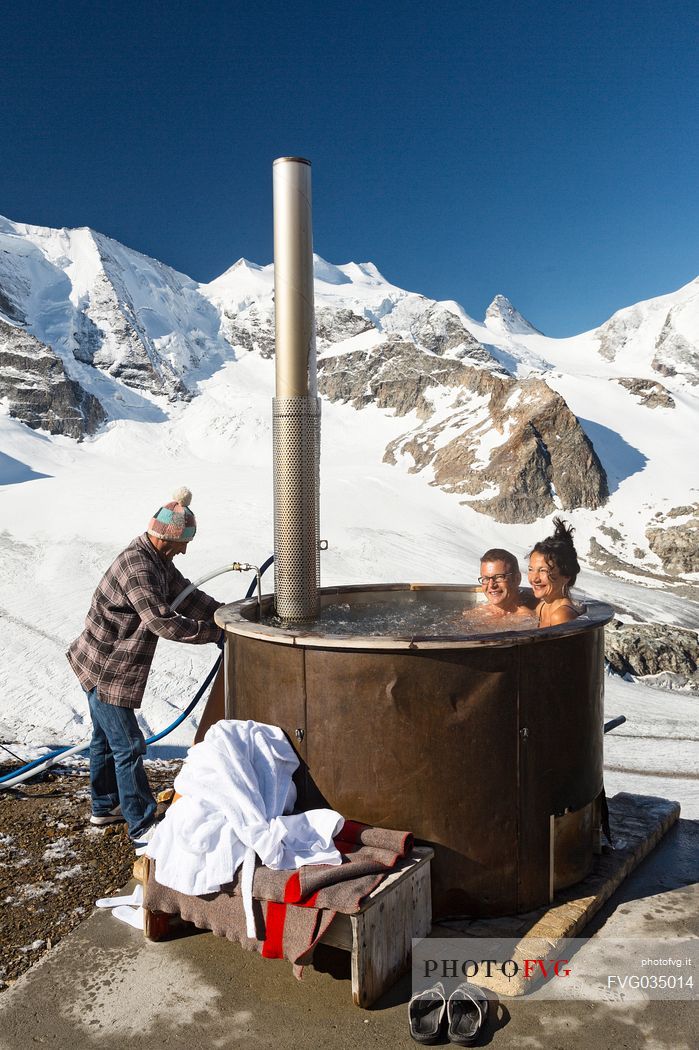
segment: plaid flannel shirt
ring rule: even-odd
[[[195,644],[218,641],[221,631],[213,622],[214,611],[222,604],[199,590],[194,590],[173,613],[170,604],[190,582],[173,566],[172,561],[162,558],[144,534],[135,539],[116,559],[104,575],[95,592],[86,618],[84,631],[71,645],[66,655],[83,688],[88,691],[96,687],[101,701],[121,707],[140,708],[158,637]]]

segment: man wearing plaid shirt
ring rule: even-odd
[[[222,644],[223,632],[213,621],[214,613],[221,603],[196,589],[173,612],[170,605],[189,583],[173,565],[173,556],[186,552],[188,542],[195,536],[196,519],[189,507],[191,492],[184,487],[174,494],[174,501],[161,507],[152,518],[146,532],[132,541],[107,570],[95,591],[82,634],[71,645],[66,655],[88,698],[93,727],[90,749],[90,774],[92,801],[91,824],[100,827],[125,819],[131,839],[138,848],[145,847],[155,827],[156,803],[149,786],[143,763],[147,745],[134,713],[140,706],[159,636],[196,645],[211,642]]]

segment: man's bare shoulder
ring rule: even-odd
[[[526,613],[530,613],[536,610],[538,603],[532,591],[520,591],[518,611],[521,610],[523,614]]]

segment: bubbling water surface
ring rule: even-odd
[[[424,636],[453,637],[520,631],[536,628],[538,621],[533,612],[518,614],[500,614],[485,602],[476,605],[466,604],[463,595],[431,600],[415,592],[408,592],[405,598],[387,600],[339,602],[324,606],[319,617],[314,623],[292,628],[296,633],[305,634],[404,637]],[[274,627],[284,627],[277,617],[270,617],[265,622]]]

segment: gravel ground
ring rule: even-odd
[[[49,949],[92,912],[95,899],[116,893],[131,877],[135,854],[122,823],[102,830],[89,826],[90,797],[86,762],[81,763],[59,772],[49,771],[38,782],[24,783],[14,790],[0,792],[0,991],[11,984]],[[181,762],[146,762],[149,780],[154,793],[171,786]],[[19,764],[0,764],[0,775],[9,772]]]

